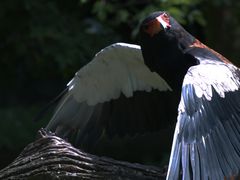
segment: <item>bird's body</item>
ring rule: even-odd
[[[174,137],[167,179],[178,179],[182,176],[182,179],[222,179],[233,176],[238,174],[240,169],[240,133],[239,129],[240,121],[240,70],[218,53],[201,43],[182,28],[174,19],[163,12],[158,12],[151,15],[152,20],[145,22],[142,31],[142,49],[145,62],[153,63],[152,68],[168,82],[176,93],[181,93],[181,98],[178,110],[178,117]],[[171,27],[167,29],[161,29],[156,22],[160,16],[168,16],[166,21]],[[147,31],[150,26],[154,26],[149,29],[154,29],[155,34],[153,36]],[[156,49],[152,50],[151,45]],[[155,20],[155,24],[150,22]]]
[[[100,52],[104,57],[112,53],[116,55],[108,56],[117,62],[122,62],[123,57],[126,63],[116,63],[107,70],[104,64],[108,64],[111,60],[101,60],[97,55],[94,62],[84,69],[79,71],[69,85],[69,90],[48,126],[48,129],[53,130],[61,134],[69,134],[73,129],[77,129],[81,141],[93,132],[93,137],[110,132],[118,134],[133,134],[159,130],[168,126],[177,120],[175,131],[167,179],[176,180],[181,178],[185,180],[192,179],[222,179],[239,174],[240,168],[240,70],[221,55],[200,42],[187,32],[170,16],[164,12],[157,12],[150,15],[142,22],[139,35],[141,49],[124,44],[124,48],[119,46],[116,51],[108,51],[104,50]],[[154,88],[157,93],[152,98],[146,97],[150,103],[156,101],[152,107],[156,107],[155,114],[142,104],[141,100],[147,94],[151,94]],[[118,101],[123,96],[134,99],[140,93],[138,102],[128,106],[129,102]],[[141,51],[145,63],[151,71],[145,68],[143,64],[134,62],[129,59],[140,57]],[[118,118],[124,113],[129,114],[131,118]],[[131,107],[141,108],[131,112]],[[111,99],[117,100],[114,106]],[[126,52],[135,51],[126,56]],[[90,70],[92,65],[94,72]],[[102,75],[108,71],[108,75]],[[148,111],[145,116],[141,115]],[[82,75],[80,79],[78,74]],[[118,115],[114,116],[116,111]]]

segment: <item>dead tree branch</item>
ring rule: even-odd
[[[83,152],[80,150],[75,148],[69,143],[53,134],[46,133],[44,130],[39,130],[39,138],[34,142],[25,147],[21,154],[8,166],[0,171],[0,179],[70,179],[135,179],[165,179],[166,171],[152,166],[148,166],[120,161],[104,157],[100,157]]]

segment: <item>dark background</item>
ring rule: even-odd
[[[47,103],[61,92],[77,70],[91,59],[97,51],[106,46],[115,42],[120,42],[136,43],[136,36],[139,23],[145,16],[154,11],[162,10],[166,10],[182,24],[186,29],[212,48],[216,50],[228,58],[237,65],[240,65],[240,59],[239,55],[240,49],[240,1],[226,0],[214,0],[210,1],[204,0],[130,0],[126,1],[106,0],[93,1],[83,0],[73,0],[69,1],[61,0],[40,0],[36,1],[28,0],[1,0],[0,3],[0,168],[2,168],[12,161],[26,145],[34,140],[38,129],[45,126],[50,118],[52,109],[44,117],[40,122],[34,123],[32,120],[36,115]]]

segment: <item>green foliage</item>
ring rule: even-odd
[[[124,2],[121,1],[97,1],[94,3],[92,12],[96,15],[96,18],[100,21],[105,24],[109,24],[111,27],[118,28],[122,26],[131,28],[131,39],[135,39],[138,29],[138,25],[145,17],[149,14],[155,11],[161,11],[163,10],[168,12],[174,17],[181,23],[184,24],[196,22],[202,25],[205,25],[205,21],[202,15],[201,11],[196,9],[199,4],[199,0],[189,1],[191,0],[167,0],[169,1],[164,0],[142,1],[137,1],[132,0]]]
[[[22,107],[6,108],[0,109],[0,127],[4,127],[5,128],[1,128],[0,135],[0,149],[4,147],[8,149],[12,149],[16,148],[16,141],[18,147],[23,147],[28,143],[32,142],[35,138],[36,137],[32,135],[37,133],[37,129],[36,125],[33,129],[33,125],[36,124],[32,120],[38,111],[40,107],[38,106],[35,106],[31,107]],[[39,124],[43,125],[43,121]]]
[[[33,122],[33,117],[35,117],[41,107],[42,106],[38,106],[34,105],[35,106],[27,107],[17,107],[1,108],[0,111],[0,165],[0,169],[5,167],[6,166],[15,159],[17,155],[21,152],[26,145],[32,142],[36,139],[36,134],[39,129],[39,127],[44,127],[49,118],[50,113],[48,116],[47,116],[40,122],[39,123]]]
[[[191,2],[187,0],[177,1],[173,0],[169,1],[162,0],[146,1],[97,1],[93,2],[89,1],[52,1],[44,0],[36,1],[24,0],[22,1],[16,0],[11,4],[7,1],[0,1],[1,8],[0,19],[3,27],[0,29],[1,47],[0,51],[1,55],[0,67],[3,70],[0,72],[8,77],[0,76],[0,81],[7,85],[0,90],[0,94],[14,94],[11,100],[4,98],[1,103],[10,103],[19,98],[25,102],[30,103],[35,99],[36,93],[30,91],[35,86],[39,97],[46,97],[53,96],[57,89],[62,89],[64,85],[73,75],[75,71],[92,59],[95,53],[107,45],[119,41],[125,41],[130,42],[135,41],[139,23],[146,15],[154,11],[163,10],[167,10],[182,23],[194,22],[196,21],[203,25],[205,23],[203,18],[201,12],[192,7],[197,7],[197,1]],[[49,87],[41,93],[37,86],[46,84],[47,87],[52,83],[56,85],[53,87]]]

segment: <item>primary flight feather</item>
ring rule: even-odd
[[[135,134],[141,131],[151,131],[160,129],[161,127],[159,122],[152,117],[164,117],[165,112],[161,112],[157,109],[166,104],[164,101],[155,108],[144,109],[143,107],[162,99],[162,92],[167,97],[171,91],[171,87],[155,72],[151,72],[148,67],[144,64],[140,46],[124,43],[115,43],[103,49],[95,55],[92,61],[78,71],[72,80],[67,84],[68,90],[57,107],[53,116],[46,128],[64,137],[67,137],[74,133],[77,134],[77,142],[90,137],[96,141],[103,133],[120,135],[125,134]],[[165,123],[166,119],[165,117],[162,122]],[[123,113],[128,111],[132,113]],[[126,126],[129,126],[128,130]]]

